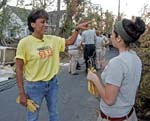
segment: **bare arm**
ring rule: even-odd
[[[103,45],[106,46],[108,46],[110,44],[110,40],[108,39],[106,40],[105,40]]]
[[[66,46],[74,44],[75,40],[76,40],[80,29],[84,29],[82,30],[87,29],[88,25],[89,22],[84,22],[86,23],[82,23],[78,25],[72,35],[72,36],[67,39],[66,38],[65,44]]]
[[[79,32],[78,31],[74,31],[71,37],[68,38],[65,42],[65,44],[66,46],[74,44],[74,43],[77,38]]]
[[[23,79],[23,71],[24,63],[22,59],[16,59],[16,76],[18,88],[20,99],[20,103],[25,106],[27,106],[27,97],[25,93]]]
[[[101,97],[107,105],[111,105],[110,106],[114,104],[116,100],[119,90],[119,87],[115,86],[116,85],[109,84],[103,85],[103,84],[100,78],[94,73],[90,71],[87,76],[88,79],[94,81],[92,82],[96,85],[96,89],[97,88],[99,93]]]

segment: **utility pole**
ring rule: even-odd
[[[56,22],[57,20],[56,25],[56,33],[58,36],[59,32],[59,28],[60,16],[60,8],[61,0],[57,0],[57,18]]]
[[[118,22],[121,18],[120,13],[120,0],[118,2]]]

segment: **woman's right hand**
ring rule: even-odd
[[[98,79],[99,81],[99,77],[96,75],[97,74],[89,70],[87,75],[87,79],[93,82],[94,84]]]
[[[26,94],[20,94],[20,104],[26,107],[27,107],[27,100],[28,98]]]

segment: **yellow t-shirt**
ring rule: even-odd
[[[47,81],[54,77],[53,76],[57,74],[59,70],[59,52],[65,50],[65,39],[59,37],[48,35],[44,35],[43,40],[43,41],[40,40],[31,35],[30,35],[20,40],[20,41],[18,45],[16,54],[16,58],[23,59],[24,63],[24,68],[25,76],[26,80],[35,82],[36,81]]]

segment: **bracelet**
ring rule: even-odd
[[[75,31],[79,32],[81,30],[79,28],[75,28]]]

